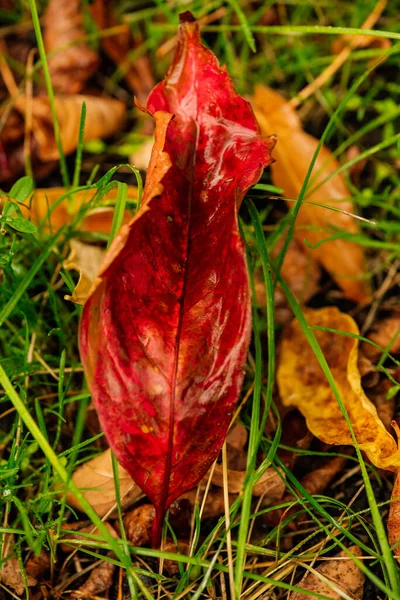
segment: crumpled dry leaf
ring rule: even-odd
[[[61,228],[64,224],[71,222],[83,205],[89,204],[94,198],[98,191],[96,188],[75,192],[71,196],[73,203],[73,212],[69,212],[70,204],[70,199],[67,197],[53,209],[48,211],[60,197],[66,194],[66,189],[62,187],[55,187],[53,188],[40,188],[36,189],[33,195],[31,206],[31,217],[34,222],[38,223],[45,219],[45,225],[56,231]],[[114,207],[100,206],[87,211],[78,228],[84,232],[110,233],[112,222],[114,212]],[[102,198],[101,202],[104,203],[117,199],[118,188],[114,187]],[[128,186],[128,200],[137,200],[138,192],[136,186]],[[128,223],[132,216],[129,211],[125,211],[122,224]]]
[[[135,546],[142,546],[148,543],[151,537],[151,530],[155,517],[155,508],[150,504],[144,504],[128,512],[124,518],[124,526],[127,539]]]
[[[32,166],[36,178],[45,176],[53,169],[59,156],[54,134],[53,123],[48,97],[33,97],[29,103],[25,96],[19,96],[14,103],[14,109],[7,118],[2,133],[2,148],[0,148],[0,161],[5,162],[0,174],[0,181],[14,180],[24,173],[24,132],[23,121],[18,121],[18,115],[24,119],[28,114],[32,114],[32,133],[30,139],[30,151]],[[84,137],[85,141],[108,137],[119,131],[124,121],[126,110],[124,104],[118,100],[109,98],[84,95],[55,96],[55,103],[61,134],[63,149],[65,154],[71,154],[77,147],[82,104],[86,102],[87,110]],[[22,127],[15,127],[16,123],[21,123]],[[0,117],[4,113],[0,109]]]
[[[273,503],[281,499],[285,490],[285,482],[273,468],[268,468],[259,480],[253,487],[252,494],[257,497],[263,496],[264,501],[268,501],[269,503]],[[227,470],[228,480],[228,491],[232,494],[237,494],[242,491],[246,473],[246,471],[236,471],[229,469]],[[212,484],[223,488],[223,472],[222,465],[216,463],[212,477]]]
[[[222,488],[214,487],[212,486],[208,492],[203,512],[201,516],[202,520],[219,517],[225,513],[224,493]],[[188,500],[191,506],[195,506],[199,499],[196,488],[182,495],[177,501]],[[228,499],[229,505],[231,505],[237,497],[237,494],[229,494]],[[203,497],[203,492],[200,496],[200,505]]]
[[[98,515],[102,517],[110,511],[116,505],[116,495],[111,456],[111,450],[106,450],[105,452],[93,459],[85,463],[75,471],[72,478],[74,482],[82,491],[86,499],[91,505]],[[120,483],[120,491],[122,506],[139,499],[143,495],[140,489],[134,483],[125,470],[119,466],[118,468]],[[68,493],[66,497],[67,503],[72,507],[83,510],[73,494]]]
[[[113,582],[114,573],[116,566],[112,562],[102,561],[102,563],[91,571],[87,581],[71,594],[71,598],[98,598],[101,593],[105,597]]]
[[[3,585],[12,589],[16,594],[20,595],[24,594],[25,588],[23,575],[21,569],[19,560],[16,555],[13,556],[15,540],[13,534],[5,534],[2,543],[4,561],[0,570],[0,580]],[[26,573],[27,583],[28,587],[37,585],[36,579],[30,575]]]
[[[380,346],[384,350],[388,347],[391,354],[400,354],[400,314],[393,314],[393,315],[380,321],[376,321],[367,337],[371,341]],[[363,342],[361,347],[364,354],[372,361],[376,361],[380,358],[382,351],[366,342]]]
[[[66,294],[65,299],[80,305],[84,305],[91,289],[93,283],[98,273],[106,251],[98,246],[81,242],[78,240],[72,239],[70,242],[71,251],[68,257],[64,262],[63,266],[68,270],[76,270],[79,274],[79,280],[71,296]]]
[[[296,221],[295,237],[322,265],[331,275],[347,297],[358,302],[367,302],[370,298],[370,291],[368,283],[365,279],[364,255],[360,246],[350,241],[340,238],[325,243],[311,250],[303,243],[305,238],[312,246],[335,235],[338,230],[350,233],[358,233],[357,221],[352,216],[303,202]],[[286,197],[297,199],[313,155],[319,141],[303,131],[299,118],[295,111],[278,92],[262,86],[256,86],[252,104],[263,135],[277,134],[278,142],[274,150],[274,157],[277,161],[271,166],[273,183],[283,189]],[[333,176],[317,190],[306,197],[308,201],[334,207],[354,214],[354,206],[349,199],[351,194],[341,173]],[[311,185],[313,188],[336,170],[340,166],[327,148],[323,147],[319,153],[314,169],[314,173],[323,167],[322,171]],[[293,202],[288,202],[289,207],[293,207]]]
[[[332,558],[322,563],[315,569],[311,572],[308,572],[296,586],[308,591],[320,594],[333,600],[342,600],[343,592],[355,600],[361,600],[363,593],[363,589],[365,578],[362,572],[356,564],[342,551]],[[291,600],[314,600],[315,596],[311,594],[296,592],[291,595]],[[361,549],[355,545],[348,549],[355,557],[362,557]]]
[[[87,79],[95,72],[99,62],[98,54],[91,48],[87,42],[76,42],[85,36],[83,11],[81,0],[49,0],[43,17],[44,31],[43,35],[45,47],[48,57],[48,62],[53,88],[56,93],[69,94],[78,94],[84,87]]]
[[[298,322],[295,320],[285,328],[281,342],[277,379],[278,386],[283,405],[297,406],[305,417],[309,428],[316,437],[329,444],[339,444],[354,445],[349,429],[331,388]],[[360,448],[375,466],[395,471],[400,465],[400,455],[394,439],[386,430],[378,415],[375,407],[362,390],[357,364],[358,352],[358,340],[348,336],[315,329],[314,333],[332,373],[344,404],[347,410]],[[357,325],[350,316],[340,312],[336,307],[328,307],[317,310],[305,310],[304,314],[310,326],[326,327],[354,335],[360,334]]]
[[[121,127],[125,118],[126,108],[124,103],[116,99],[86,95],[55,96],[55,104],[64,154],[68,155],[76,149],[78,141],[82,106],[85,102],[87,111],[83,141],[101,138],[106,138],[117,132]],[[31,100],[33,126],[32,131],[38,145],[38,156],[44,162],[58,159],[59,155],[54,135],[53,121],[48,98],[42,97],[36,97]],[[25,117],[28,110],[27,98],[20,96],[15,103],[15,108]]]
[[[25,568],[27,575],[38,581],[42,579],[50,568],[50,556],[48,552],[43,548],[38,556],[32,555],[27,562]]]
[[[334,478],[342,469],[348,458],[337,456],[327,461],[317,468],[312,470],[303,477],[300,482],[306,491],[312,496],[320,494],[325,490]],[[298,506],[290,508],[279,508],[264,514],[264,520],[270,527],[274,527],[284,519],[298,511]],[[307,515],[300,515],[297,519],[290,522],[287,526],[293,530],[297,530],[298,522],[305,519]],[[294,497],[290,494],[287,494],[279,501],[283,503],[294,501]]]
[[[75,521],[77,522],[63,524],[63,530],[66,530],[71,533],[67,533],[63,532],[59,539],[59,546],[62,551],[66,553],[70,553],[76,549],[78,545],[77,543],[70,543],[75,541],[83,545],[85,544],[85,540],[91,538],[85,538],[82,534],[89,534],[102,538],[102,535],[97,528],[91,523],[87,521]],[[112,537],[117,538],[119,537],[113,526],[107,521],[103,524],[108,530]],[[73,533],[78,532],[80,533]]]
[[[300,304],[305,304],[318,291],[319,287],[318,283],[321,276],[321,269],[318,262],[304,248],[296,239],[292,239],[288,247],[281,270],[281,275],[289,286],[292,292]],[[289,306],[287,299],[279,284],[275,288],[274,296],[275,314],[275,321],[280,324],[285,324],[293,318],[293,313]],[[256,271],[255,276],[255,289],[257,304],[264,307],[266,303],[266,295],[264,278],[261,271]],[[283,246],[284,240],[282,237],[274,248],[271,257],[275,258]]]
[[[393,551],[397,561],[400,562],[400,491],[400,474],[397,474],[392,492],[388,519],[387,523],[388,539],[391,546],[397,544]]]
[[[163,546],[163,551],[168,552],[179,554],[190,555],[190,547],[188,543],[184,541],[178,540],[178,544],[176,546],[175,542],[168,538]],[[179,565],[177,561],[166,559],[163,566],[164,567],[164,571],[168,573],[171,577],[175,576],[179,574]]]
[[[395,396],[388,398],[388,393],[394,384],[387,378],[379,382],[373,389],[369,389],[367,393],[368,397],[375,406],[379,417],[387,430],[391,433],[393,432],[392,421],[394,416],[396,405],[396,400]]]
[[[118,33],[111,36],[105,36],[101,38],[101,45],[104,51],[115,63],[141,104],[145,102],[155,83],[152,72],[150,61],[148,55],[137,56],[133,62],[129,56],[141,42],[141,40],[135,40],[131,29],[128,24],[118,24],[114,10],[113,3],[108,0],[94,0],[90,8],[93,17],[98,27],[102,30],[118,26]]]

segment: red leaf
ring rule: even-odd
[[[268,142],[262,140],[251,108],[234,90],[226,70],[220,67],[214,55],[201,44],[197,24],[185,13],[180,27],[178,43],[173,62],[166,79],[154,89],[148,101],[148,109],[156,118],[156,137],[140,211],[130,224],[122,229],[110,249],[95,290],[85,306],[80,331],[80,343],[82,359],[103,428],[117,458],[154,504],[157,516],[153,532],[153,545],[159,544],[163,514],[174,499],[194,487],[217,457],[224,440],[241,386],[251,328],[250,295],[244,248],[238,231],[237,210],[248,188],[258,180],[264,166],[271,161]]]

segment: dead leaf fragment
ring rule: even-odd
[[[150,504],[144,504],[135,508],[129,512],[127,514],[124,518],[124,525],[127,538],[133,546],[142,546],[146,544],[150,541],[151,529],[155,516],[155,508]]]
[[[285,482],[273,468],[268,468],[259,480],[254,486],[252,492],[254,496],[258,497],[263,496],[264,500],[267,500],[272,503],[281,499],[285,490]],[[246,475],[246,471],[235,471],[228,468],[228,490],[230,494],[237,494],[242,491],[244,482]],[[212,477],[212,483],[220,488],[224,486],[222,465],[216,463]]]
[[[355,600],[361,600],[363,593],[363,589],[365,577],[357,565],[342,551],[334,557],[322,563],[310,573],[309,571],[297,585],[307,591],[320,594],[333,600],[342,600],[344,594],[346,594]],[[316,597],[311,594],[296,592],[291,596],[291,600],[312,600]],[[361,549],[355,545],[348,548],[352,554],[358,558],[362,556]]]
[[[71,594],[71,598],[90,598],[99,597],[100,594],[106,594],[112,585],[114,573],[116,567],[112,562],[102,561],[102,563],[91,571],[90,575],[86,582]]]
[[[288,285],[296,298],[301,305],[305,304],[312,296],[318,292],[321,273],[321,269],[318,262],[314,259],[311,253],[305,250],[303,246],[296,239],[292,239],[288,247],[281,269],[281,275]],[[280,324],[285,324],[290,321],[293,315],[292,311],[289,306],[287,299],[279,284],[275,288],[274,296],[275,314],[275,321]],[[255,290],[257,302],[261,306],[265,306],[266,302],[266,295],[264,278],[262,272],[256,271],[255,276]],[[283,236],[276,245],[271,253],[271,257],[275,258],[282,249],[284,242]]]
[[[84,141],[108,137],[119,131],[124,121],[126,109],[124,102],[110,98],[85,95],[55,96],[55,104],[64,154],[68,155],[76,149],[78,142],[82,105],[86,104],[86,117],[84,135]],[[43,161],[58,160],[59,154],[54,135],[53,122],[48,98],[37,97],[32,99],[32,105],[33,134],[38,144],[38,156]],[[19,97],[14,106],[22,115],[26,116],[28,107],[25,97]]]
[[[88,78],[95,72],[99,62],[98,54],[85,42],[79,41],[85,36],[83,12],[81,0],[49,0],[43,19],[44,29],[44,43],[48,58],[48,63],[53,87],[56,93],[69,94],[79,93],[84,87]]]
[[[380,346],[383,350],[388,349],[389,353],[394,354],[400,354],[400,314],[395,314],[388,318],[377,322],[376,322],[368,336],[369,340]],[[366,342],[362,342],[362,351],[371,361],[375,361],[379,359],[383,351]]]
[[[188,555],[190,554],[190,548],[189,544],[183,541],[178,540],[178,546],[171,540],[167,539],[163,547],[163,551],[172,553]],[[167,558],[164,562],[164,569],[171,577],[175,576],[179,574],[179,566],[178,562]]]
[[[59,546],[63,552],[68,553],[72,552],[79,544],[84,545],[86,540],[90,540],[90,537],[85,538],[85,536],[80,534],[88,534],[102,538],[102,535],[98,529],[93,524],[86,521],[78,521],[76,522],[63,524],[63,529],[68,531],[71,533],[63,533],[60,537],[60,542]],[[104,521],[104,525],[110,533],[112,537],[117,538],[119,537],[116,531],[108,521]]]
[[[310,430],[318,438],[328,444],[340,444],[353,445],[350,431],[332,390],[297,320],[295,320],[285,328],[280,347],[280,354],[277,377],[279,391],[283,405],[296,406],[303,414]],[[362,390],[360,374],[357,367],[358,351],[358,339],[349,336],[318,329],[314,329],[314,333],[332,373],[344,404],[348,412],[351,423],[360,448],[375,466],[395,471],[400,465],[400,456],[394,439],[386,430],[378,415],[375,407]],[[359,335],[359,330],[354,320],[334,307],[329,307],[318,310],[305,310],[304,314],[310,327],[325,327],[354,335]]]
[[[93,283],[98,273],[105,254],[105,249],[99,247],[91,244],[87,244],[74,239],[70,241],[71,252],[63,265],[66,270],[76,270],[79,274],[79,280],[71,296],[66,294],[65,299],[80,305],[84,305],[89,294]]]
[[[24,594],[25,589],[24,580],[21,569],[20,563],[18,558],[14,553],[14,548],[15,540],[13,535],[5,534],[2,543],[4,561],[2,564],[0,571],[0,580],[3,585],[12,589],[16,594],[20,595]],[[26,573],[27,583],[28,586],[33,586],[37,583],[35,578]]]
[[[111,451],[109,449],[95,458],[85,463],[75,471],[72,478],[74,482],[82,491],[86,499],[92,506],[98,515],[102,517],[115,507],[116,501],[116,495],[111,456]],[[120,491],[122,504],[125,505],[138,499],[142,496],[141,490],[137,487],[124,469],[119,466]],[[66,498],[69,505],[80,510],[83,510],[73,494],[68,493]]]
[[[62,186],[52,188],[40,188],[34,191],[31,207],[31,218],[36,223],[44,222],[46,227],[56,231],[66,224],[71,223],[83,206],[92,204],[98,191],[96,188],[78,191],[65,197],[63,201],[58,202],[61,197],[66,195],[67,191]],[[89,232],[110,233],[114,211],[113,207],[95,205],[97,206],[87,211],[79,226],[80,231]],[[101,205],[117,199],[118,188],[114,186],[101,200]],[[128,186],[128,201],[137,201],[138,194],[136,186]],[[126,224],[133,217],[129,211],[125,211],[122,224]],[[56,207],[52,207],[57,202]]]
[[[358,233],[357,222],[351,215],[303,202],[296,221],[295,238],[328,271],[347,297],[358,302],[367,302],[370,298],[370,291],[366,276],[363,251],[359,245],[339,237],[310,250],[304,243],[304,238],[313,246],[341,232]],[[314,153],[319,141],[303,131],[299,118],[295,111],[279,93],[262,86],[256,86],[252,104],[263,135],[277,134],[278,142],[274,150],[275,163],[271,164],[272,178],[275,185],[283,189],[285,197],[296,199],[299,194]],[[319,173],[311,185],[311,193],[306,196],[306,201],[333,207],[354,214],[354,205],[349,199],[351,195],[342,174],[333,174],[340,165],[326,147],[322,147],[317,159],[313,173]],[[313,193],[312,188],[324,181],[328,176],[332,176]],[[287,205],[291,208],[294,202],[290,201]]]
[[[115,6],[108,0],[94,0],[91,6],[91,13],[98,27],[102,30],[113,28],[118,28],[118,33],[112,35],[108,35],[101,38],[101,44],[104,51],[115,63],[133,92],[141,103],[145,103],[148,95],[153,88],[155,84],[154,78],[152,72],[150,60],[147,54],[137,56],[134,61],[130,58],[132,53],[141,43],[142,39],[135,39],[132,31],[128,24],[123,23],[119,23],[116,15]]]
[[[388,539],[391,546],[396,545],[393,551],[398,562],[400,562],[400,474],[397,474],[392,492],[387,526],[388,534]]]
[[[393,383],[388,379],[383,379],[374,388],[367,391],[368,398],[372,401],[376,408],[379,417],[387,430],[391,433],[393,432],[392,421],[394,417],[396,405],[396,400],[395,396],[388,398],[389,390],[393,387]]]

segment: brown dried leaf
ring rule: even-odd
[[[82,491],[86,499],[92,506],[98,515],[102,517],[110,511],[115,506],[116,500],[116,493],[114,483],[111,455],[111,451],[109,449],[95,458],[85,463],[74,472],[73,477],[74,482]],[[142,495],[141,490],[137,487],[124,469],[119,466],[120,491],[122,504],[125,505],[139,499]],[[67,503],[72,507],[83,510],[73,494],[67,493]]]
[[[179,554],[188,555],[190,554],[190,548],[189,544],[183,541],[178,540],[178,546],[171,540],[167,539],[162,549],[163,551],[168,552]],[[179,566],[177,561],[166,559],[164,562],[164,569],[171,577],[175,576],[179,574]]]
[[[274,469],[269,468],[265,472],[253,488],[252,494],[257,497],[263,496],[264,500],[273,503],[281,499],[285,490],[285,483],[279,475]],[[235,471],[228,468],[228,490],[230,494],[237,494],[241,492],[243,488],[243,484],[246,476],[246,471]],[[212,483],[219,487],[223,487],[223,472],[222,465],[217,464],[212,475]]]
[[[354,233],[358,232],[357,224],[354,218],[342,212],[335,212],[326,208],[303,202],[296,221],[295,237],[323,266],[331,275],[347,297],[358,302],[365,302],[370,300],[370,289],[365,277],[364,256],[361,247],[354,243],[340,238],[324,243],[320,246],[311,250],[304,245],[304,238],[313,245],[333,236],[339,230]],[[284,190],[284,196],[297,199],[311,161],[318,144],[318,140],[304,132],[297,114],[281,95],[269,88],[256,86],[252,104],[263,135],[277,134],[278,142],[274,150],[275,163],[271,165],[273,183]],[[349,199],[351,194],[341,174],[335,174],[315,191],[307,195],[307,201],[321,204],[352,213],[355,208]],[[334,173],[339,165],[327,148],[323,147],[319,153],[314,169],[315,173],[323,170],[312,184],[312,188]],[[288,202],[289,207],[293,207],[293,202]]]
[[[71,531],[71,533],[64,533],[59,537],[60,542],[59,546],[64,553],[69,553],[78,547],[76,543],[68,543],[67,540],[75,541],[83,545],[84,545],[86,539],[91,539],[89,538],[85,538],[82,534],[86,533],[94,536],[98,536],[102,539],[102,535],[97,528],[87,521],[79,521],[71,523],[63,523],[63,529],[66,530]],[[112,537],[117,538],[119,537],[117,533],[110,523],[106,521],[104,525],[108,530]],[[80,532],[78,533],[72,533],[74,532]]]
[[[32,555],[29,559],[26,564],[25,570],[27,575],[31,577],[37,581],[42,579],[46,574],[50,568],[50,556],[46,550],[43,548],[38,556]]]
[[[301,484],[310,495],[314,495],[321,494],[331,482],[334,478],[342,469],[348,458],[340,457],[334,457],[326,462],[322,465],[306,474],[301,480]],[[277,526],[282,519],[295,514],[297,511],[297,506],[289,509],[285,508],[279,508],[265,514],[264,520],[269,526],[273,527]],[[297,526],[299,520],[304,520],[302,516],[288,524],[291,529],[296,530]],[[290,494],[286,494],[280,502],[289,502],[294,501],[294,497]]]
[[[310,431],[325,443],[354,445],[349,429],[332,390],[298,322],[295,320],[286,327],[281,341],[279,363],[277,373],[277,383],[283,404],[297,407],[305,417]],[[375,466],[395,471],[400,465],[400,453],[397,449],[394,438],[388,433],[378,415],[375,407],[362,390],[359,371],[357,367],[358,351],[358,339],[346,335],[315,329],[314,333],[329,366],[347,411],[360,448]],[[305,310],[304,314],[310,326],[326,327],[354,335],[359,335],[358,327],[352,318],[332,306],[318,310]]]
[[[318,262],[312,257],[296,239],[292,239],[288,247],[281,270],[281,275],[289,286],[292,292],[300,304],[305,304],[319,289],[319,280],[321,276],[321,269]],[[289,306],[287,299],[279,284],[275,288],[274,296],[275,312],[275,319],[278,324],[285,324],[293,318],[293,313]],[[257,271],[255,275],[255,288],[257,304],[261,306],[265,306],[266,302],[265,281],[261,271]],[[282,249],[285,239],[281,238],[270,255],[275,258]]]
[[[126,108],[123,102],[110,98],[85,95],[55,96],[55,106],[60,129],[63,151],[67,155],[73,152],[77,147],[82,106],[85,101],[87,110],[83,140],[86,141],[101,138],[107,138],[120,130],[125,118]],[[15,108],[25,117],[29,106],[32,108],[33,135],[38,145],[38,156],[44,162],[59,159],[58,149],[55,141],[52,116],[48,98],[37,97],[28,105],[26,98],[21,96],[15,103]]]
[[[107,593],[113,582],[113,577],[116,566],[112,562],[103,561],[100,565],[94,568],[91,572],[87,581],[71,594],[71,597],[80,599],[98,597],[98,595]]]
[[[46,51],[49,55],[48,62],[53,87],[56,93],[76,94],[82,91],[88,78],[96,71],[99,61],[97,53],[85,42],[77,42],[85,36],[82,5],[81,0],[49,0],[43,19],[44,25],[44,42]]]
[[[224,494],[222,488],[211,487],[208,492],[201,519],[206,519],[218,517],[224,514],[225,512]],[[203,496],[201,493],[199,498],[195,489],[181,496],[178,500],[178,502],[182,500],[188,500],[192,506],[195,506],[199,499],[201,504]],[[237,494],[228,494],[229,505],[231,505],[237,497]]]
[[[376,408],[379,417],[387,430],[391,433],[393,432],[392,421],[395,413],[396,403],[395,397],[387,398],[389,390],[393,387],[393,383],[388,379],[384,379],[372,389],[368,390],[367,395]]]
[[[368,337],[368,339],[378,345],[384,350],[387,348],[391,354],[400,354],[400,314],[394,314],[388,318],[375,323]],[[372,361],[376,361],[380,358],[382,351],[366,342],[363,342],[361,347],[364,354]]]
[[[155,516],[155,509],[153,505],[149,504],[144,504],[135,508],[129,512],[127,514],[124,518],[124,525],[127,538],[133,546],[142,546],[146,544],[150,541],[151,533],[151,528],[153,524]]]
[[[100,30],[117,27],[119,32],[111,36],[105,36],[101,38],[101,44],[104,51],[115,63],[133,92],[141,103],[145,103],[148,95],[155,85],[150,62],[148,55],[143,55],[136,57],[134,63],[129,56],[141,42],[141,40],[135,40],[131,29],[128,24],[119,24],[117,20],[113,9],[112,2],[101,0],[95,0],[90,7],[92,15]]]
[[[347,460],[347,458],[338,456],[327,461],[321,466],[306,474],[301,480],[301,484],[310,495],[314,495],[321,494],[328,486],[337,474],[341,471]],[[351,454],[349,450],[347,454]]]
[[[334,557],[322,563],[310,573],[309,571],[297,585],[307,591],[317,593],[334,600],[341,600],[343,597],[340,592],[344,593],[356,600],[361,600],[363,593],[363,589],[365,577],[357,565],[349,558],[345,552],[341,552]],[[291,596],[291,600],[312,600],[316,597],[311,594],[296,592]],[[358,558],[362,556],[361,549],[355,545],[348,548],[352,554]]]
[[[14,554],[13,556],[15,539],[13,535],[5,534],[2,545],[4,560],[0,570],[0,580],[3,585],[10,588],[15,591],[16,594],[20,595],[24,594],[25,588],[24,581],[18,557]],[[28,586],[35,586],[37,582],[35,578],[28,574],[26,574]]]

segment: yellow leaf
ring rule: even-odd
[[[262,86],[256,86],[252,104],[263,135],[277,134],[278,140],[273,153],[276,162],[271,165],[273,183],[284,190],[284,194],[287,198],[296,199],[299,194],[314,153],[318,145],[318,140],[303,131],[300,120],[294,109],[277,92]],[[353,216],[323,207],[329,206],[354,214],[354,206],[350,199],[351,194],[341,173],[331,177],[315,191],[306,196],[307,201],[325,205],[319,206],[303,202],[296,221],[295,237],[305,248],[304,239],[313,245],[336,235],[338,230],[354,234],[358,232],[357,223]],[[354,243],[339,237],[311,250],[311,255],[318,260],[331,275],[347,297],[358,302],[367,302],[370,298],[369,285],[365,278],[364,256],[362,248]],[[331,175],[340,166],[326,147],[321,148],[314,169],[314,174],[323,167],[317,178],[311,185],[311,189]],[[288,206],[293,208],[293,201],[288,201]]]
[[[353,444],[350,431],[332,390],[297,320],[294,320],[285,328],[281,342],[277,375],[277,381],[281,398],[283,404],[297,407],[303,415],[311,432],[322,441],[329,444]],[[388,433],[378,415],[375,407],[365,394],[361,386],[361,379],[357,364],[358,358],[358,339],[341,334],[315,329],[314,333],[329,366],[349,416],[359,447],[376,467],[396,471],[400,464],[400,455],[393,437]],[[317,310],[305,310],[304,314],[310,326],[326,327],[355,335],[360,334],[355,322],[350,316],[340,312],[336,307],[328,307]]]

